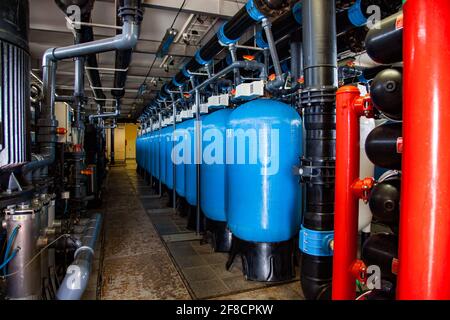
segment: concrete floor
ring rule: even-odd
[[[225,255],[212,252],[209,245],[200,245],[200,240],[194,240],[189,231],[184,229],[184,222],[173,212],[165,208],[166,200],[152,198],[150,189],[136,173],[134,163],[130,162],[125,167],[111,167],[108,179],[104,205],[102,209],[104,213],[104,234],[99,265],[100,265],[97,298],[109,300],[202,299],[208,298],[221,299],[288,299],[297,300],[303,298],[298,280],[285,284],[270,286],[259,283],[245,281],[239,268],[234,268],[230,272],[225,270]],[[164,220],[161,214],[155,216],[155,213],[164,213]],[[87,299],[94,298],[91,293]]]

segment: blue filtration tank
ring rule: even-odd
[[[165,147],[166,157],[166,186],[171,190],[173,189],[174,185],[174,164],[172,160],[172,156],[171,156],[173,148],[173,127],[172,125],[167,128]]]
[[[148,151],[148,133],[144,135],[143,140],[144,147],[143,164],[145,173],[144,177],[146,178],[148,175],[149,170],[148,169],[148,160],[149,156]]]
[[[159,152],[160,134],[160,130],[157,130],[153,132],[153,136],[150,147],[153,160],[151,165],[152,167],[153,176],[157,179],[160,179],[160,173],[159,175],[160,165],[160,156]]]
[[[159,169],[160,175],[160,179],[162,184],[166,184],[166,151],[165,153],[166,147],[166,139],[167,127],[163,128],[162,129],[160,135],[159,143],[159,147],[158,148],[159,152],[160,170]]]
[[[179,123],[176,127],[176,131],[174,136],[176,144],[176,149],[177,153],[175,153],[177,158],[176,169],[176,191],[179,197],[186,197],[185,186],[185,159],[186,153],[185,149],[186,145],[185,141],[187,136],[186,127],[186,121]]]
[[[137,171],[140,175],[142,172],[142,148],[142,136],[138,136],[136,140],[136,157]]]
[[[187,146],[186,147],[190,149],[190,154],[187,160],[185,167],[185,185],[186,199],[190,206],[196,206],[197,199],[196,190],[197,186],[196,179],[197,170],[195,162],[195,120],[191,119],[186,122],[186,129],[188,134],[186,142]]]
[[[188,218],[187,228],[190,230],[196,230],[197,226],[197,165],[195,162],[195,143],[196,145],[195,136],[196,132],[195,130],[196,120],[194,119],[186,121],[187,138],[186,142],[189,149],[189,157],[187,157],[187,162],[185,166],[185,185],[186,199],[188,203],[188,208],[187,212]],[[203,232],[204,230],[203,222],[204,218],[203,214],[200,210],[199,231]],[[201,121],[203,121],[205,117],[201,116]]]
[[[228,109],[223,109],[214,112],[204,117],[202,123],[203,147],[203,159],[200,172],[201,176],[201,195],[200,199],[201,203],[201,208],[206,218],[205,230],[211,235],[212,245],[216,252],[230,252],[232,235],[227,225],[227,220],[225,206],[225,198],[226,150],[225,144],[226,140],[226,128],[228,120],[232,110]]]
[[[151,167],[151,162],[152,158],[150,146],[151,144],[151,133],[148,133],[146,139],[146,165],[148,176],[149,178],[152,174]]]
[[[281,102],[268,99],[259,99],[247,103],[239,107],[230,114],[227,130],[227,207],[228,224],[233,234],[233,245],[228,268],[237,254],[242,257],[243,271],[246,278],[250,280],[269,282],[285,281],[294,277],[295,244],[294,240],[300,228],[301,218],[301,187],[297,178],[293,173],[293,167],[298,164],[302,155],[302,123],[300,117],[294,108]]]

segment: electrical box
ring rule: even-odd
[[[236,87],[236,91],[235,98],[243,100],[251,100],[260,97],[264,95],[264,81],[262,80],[258,80],[260,81],[256,81],[248,83],[243,83],[239,85]]]
[[[225,108],[229,106],[229,95],[227,94],[224,94],[220,95],[212,96],[208,98],[208,102],[207,104],[209,108]]]

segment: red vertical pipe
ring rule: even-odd
[[[353,192],[351,187],[354,182],[359,179],[360,155],[360,135],[359,116],[354,107],[356,99],[360,98],[360,92],[355,86],[344,86],[337,91],[336,110],[336,163],[335,198],[335,207],[334,226],[335,230],[334,241],[333,269],[332,288],[332,300],[353,300],[356,298],[355,277],[351,272],[351,268],[356,259],[357,249],[358,217],[358,199]]]
[[[450,31],[450,0],[408,0],[404,7],[404,81],[403,136],[401,210],[399,237],[399,269],[397,295],[398,299],[450,299],[450,274],[448,266],[450,262],[450,94],[449,86],[450,72],[450,42],[448,38]]]

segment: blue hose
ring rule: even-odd
[[[14,228],[8,240],[3,262],[0,267],[0,269],[3,269],[3,274],[7,274],[7,266],[10,261],[15,257],[18,251],[18,249],[14,250],[10,257],[9,255],[10,251],[18,232],[20,225],[19,225]]]
[[[12,254],[8,258],[4,259],[3,263],[0,265],[0,269],[5,268],[6,268],[6,267],[13,258],[14,260],[14,258],[17,254],[19,250],[20,249],[15,249]],[[4,274],[6,274],[5,270],[4,269]]]

